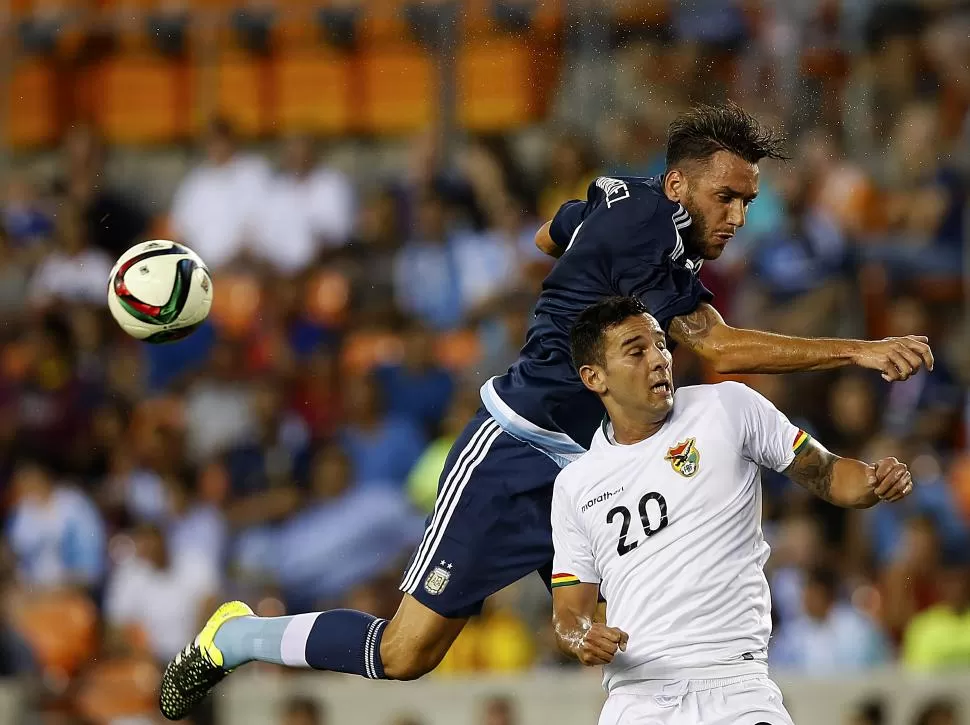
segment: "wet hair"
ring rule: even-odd
[[[573,363],[577,371],[584,365],[596,364],[603,365],[605,361],[603,341],[606,332],[631,317],[650,313],[642,301],[635,297],[612,296],[604,299],[588,307],[579,315],[570,332],[570,344]]]
[[[758,163],[762,158],[787,159],[784,137],[776,130],[763,125],[734,102],[720,105],[700,105],[678,116],[668,127],[666,161],[667,169],[686,161],[704,161],[719,151],[727,151],[751,163]]]

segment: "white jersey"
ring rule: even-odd
[[[767,672],[766,652],[771,629],[769,588],[762,570],[770,552],[762,534],[760,466],[784,471],[808,437],[761,395],[739,383],[725,383],[677,389],[670,417],[656,434],[633,445],[617,445],[606,421],[594,437],[589,452],[559,473],[553,494],[552,522],[555,551],[553,586],[597,582],[607,602],[607,622],[629,634],[628,647],[604,668],[604,685],[612,692],[645,680],[729,677]]]

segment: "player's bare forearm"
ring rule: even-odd
[[[674,318],[669,329],[670,336],[713,365],[718,373],[763,373],[770,374],[827,370],[853,365],[880,371],[884,379],[891,381],[906,379],[922,367],[933,369],[933,356],[925,337],[914,336],[871,341],[831,338],[799,338],[755,330],[736,328],[726,324],[715,308],[703,302],[692,313]]]
[[[550,234],[551,222],[546,222],[537,232],[535,236],[535,244],[538,249],[547,255],[558,259],[563,254],[564,249],[555,243]]]
[[[612,660],[617,650],[625,650],[628,635],[618,629],[609,627],[604,623],[596,621],[599,587],[593,584],[580,583],[571,586],[555,588],[553,592],[553,625],[558,646],[562,652],[575,658],[585,665],[600,665],[608,663]]]
[[[820,498],[834,505],[845,508],[868,508],[882,501],[895,502],[912,492],[912,481],[907,467],[894,459],[883,459],[875,465],[870,465],[858,460],[840,457],[830,452],[815,440],[809,439],[785,471],[786,476]]]
[[[673,319],[669,332],[672,338],[712,364],[719,373],[783,373],[832,369],[852,364],[859,341],[823,338],[814,339],[793,337],[760,331],[732,327],[726,324],[715,308],[708,304],[701,304],[694,312]]]

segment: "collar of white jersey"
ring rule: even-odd
[[[662,426],[651,436],[642,440],[628,444],[621,444],[616,441],[612,423],[608,415],[604,415],[600,425],[599,433],[601,434],[605,445],[613,448],[628,449],[645,444],[654,439],[664,430],[669,423],[673,415],[673,409],[670,410]]]

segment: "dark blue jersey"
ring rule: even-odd
[[[702,260],[687,257],[679,231],[692,223],[686,209],[665,197],[659,178],[600,177],[589,186],[587,200],[564,203],[551,222],[550,233],[555,243],[566,250],[545,280],[524,347],[506,374],[490,379],[481,389],[484,405],[506,432],[536,446],[563,464],[587,448],[604,411],[599,399],[584,387],[571,363],[568,333],[579,314],[590,305],[611,295],[638,296],[666,331],[673,318],[693,311],[699,303],[713,298],[697,277]]]

